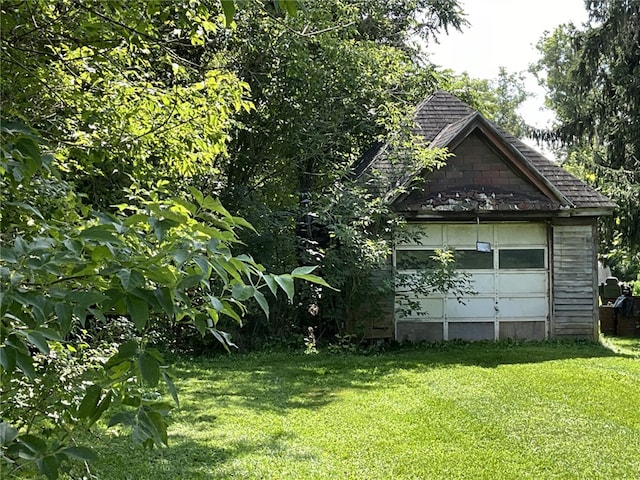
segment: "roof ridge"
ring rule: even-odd
[[[604,211],[609,213],[617,205],[590,185],[574,176],[563,168],[492,121],[486,118],[478,111],[446,90],[438,89],[416,105],[414,117],[416,125],[414,133],[421,136],[433,148],[451,147],[456,148],[452,143],[459,143],[456,139],[462,140],[477,127],[505,155],[519,163],[518,169],[526,169],[529,173],[521,172],[526,176],[533,175],[529,180],[546,196],[559,202],[565,208],[583,210],[586,215]],[[394,166],[384,153],[387,143],[365,154],[368,161],[361,160],[358,164],[357,177],[363,175],[366,171],[375,169],[381,172],[394,184],[406,175],[394,176]],[[475,122],[479,123],[464,134],[469,126]]]

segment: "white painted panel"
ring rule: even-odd
[[[544,296],[538,297],[504,297],[498,296],[498,316],[502,319],[533,318],[546,318],[548,311],[548,300]]]
[[[476,272],[471,275],[472,289],[478,294],[493,294],[495,291],[495,276],[493,271],[485,273],[478,273]]]
[[[395,304],[397,318],[404,320],[414,320],[418,319],[424,321],[442,321],[444,314],[444,298],[421,298],[416,300],[420,306],[420,310],[413,310],[409,313],[408,311],[404,317],[399,314],[406,308],[396,299],[396,306]]]
[[[518,245],[535,246],[547,246],[547,229],[546,224],[499,224],[496,230],[497,243],[501,246],[511,245],[512,246]]]
[[[454,299],[447,299],[447,312],[448,318],[453,319],[459,318],[492,319],[494,318],[495,311],[494,307],[495,303],[492,297],[475,297],[471,298],[464,298],[465,304],[461,304]]]
[[[407,226],[406,233],[401,234],[398,243],[400,245],[424,246],[425,247],[440,248],[444,245],[443,238],[443,224],[412,224]]]
[[[421,278],[420,273],[405,272],[401,272],[398,274],[403,276],[401,278],[399,275],[396,279],[396,292],[403,294],[417,290],[417,286],[421,283]],[[428,296],[441,297],[442,295],[437,293],[433,293]]]
[[[490,224],[480,224],[479,228],[476,224],[466,224],[464,225],[447,225],[446,229],[447,233],[446,238],[448,246],[458,248],[470,248],[475,249],[477,239],[478,240],[493,243],[493,234],[494,225]]]
[[[543,271],[529,272],[519,271],[506,273],[500,272],[498,275],[498,293],[505,294],[547,295],[547,273]]]

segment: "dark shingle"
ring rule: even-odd
[[[416,128],[414,132],[421,135],[434,147],[448,147],[451,141],[462,133],[471,123],[480,119],[482,124],[487,125],[495,132],[504,143],[517,151],[524,164],[537,175],[543,177],[548,184],[562,196],[566,197],[572,209],[597,209],[612,210],[616,207],[615,203],[544,156],[515,137],[486,119],[468,105],[449,93],[441,90],[429,96],[417,106],[415,117]],[[374,169],[382,173],[389,188],[404,178],[409,178],[405,172],[394,175],[394,166],[387,156],[383,145],[377,145],[375,149],[369,152],[355,168],[356,174],[359,177]]]

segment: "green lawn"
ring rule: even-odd
[[[483,343],[410,348],[376,355],[235,354],[225,357],[179,361],[181,408],[174,413],[170,434],[170,447],[145,454],[130,445],[128,437],[102,433],[109,445],[99,448],[103,460],[94,465],[94,473],[101,479],[522,479],[640,479],[640,340],[612,340],[603,345],[584,343],[535,343],[531,344]]]

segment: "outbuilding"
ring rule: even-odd
[[[394,210],[405,217],[413,234],[395,245],[392,261],[394,271],[406,274],[421,268],[436,249],[452,249],[455,253],[458,269],[469,274],[474,292],[460,301],[450,294],[413,294],[413,300],[421,307],[411,311],[395,307],[392,314],[374,320],[368,327],[370,337],[392,336],[399,341],[422,341],[502,339],[598,338],[598,320],[597,217],[612,214],[615,207],[613,202],[449,93],[438,91],[418,105],[416,115],[417,132],[434,148],[447,148],[451,155],[444,166],[434,170],[426,169],[417,175],[399,175],[393,181],[403,183],[404,192],[388,198]],[[383,144],[357,166],[356,173],[362,177],[376,171],[388,174],[394,169]],[[396,292],[396,298],[408,292]]]

